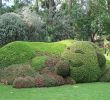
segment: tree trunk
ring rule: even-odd
[[[91,42],[95,42],[94,38],[95,36],[95,32],[91,34]]]
[[[110,0],[106,0],[108,1],[108,11],[110,17]]]
[[[72,8],[72,2],[73,4],[72,0],[68,0],[68,10],[70,11]]]

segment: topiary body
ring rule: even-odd
[[[35,56],[35,51],[34,51],[26,44],[24,43],[26,42],[13,42],[11,43],[10,43],[7,45],[1,48],[0,49],[0,67],[6,67],[13,64],[17,64],[26,62],[31,59]]]
[[[96,51],[98,50],[96,49],[95,49],[91,42],[81,41],[76,41],[78,42],[74,42],[71,46],[66,49],[62,55],[62,58],[67,59],[65,60],[69,61],[70,67],[70,76],[75,80],[77,81],[75,82],[92,82],[97,81],[100,76],[101,76],[101,72],[102,72],[100,67],[99,64]],[[102,64],[103,65],[106,63]]]

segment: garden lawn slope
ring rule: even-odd
[[[26,62],[30,60],[40,53],[41,54],[46,54],[51,55],[60,56],[60,55],[64,50],[66,47],[66,46],[70,45],[73,41],[74,40],[62,40],[64,41],[56,42],[49,43],[43,42],[26,42],[18,41],[10,43],[5,46],[1,48],[0,49],[0,67],[6,67],[13,64],[17,64]]]
[[[39,100],[110,100],[110,83],[91,83],[87,84],[83,84],[69,85],[67,85],[58,87],[44,88],[39,88],[23,89],[17,89],[13,88],[10,86],[4,86],[0,84],[0,100],[36,100],[34,99]]]

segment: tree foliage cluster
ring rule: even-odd
[[[93,42],[96,40],[97,35],[99,36],[107,34],[109,34],[110,28],[109,29],[110,21],[110,9],[109,5],[110,5],[109,0],[65,0],[67,1],[61,0],[13,0],[5,0],[6,4],[3,4],[2,0],[0,0],[0,19],[1,23],[0,32],[0,44],[5,44],[12,41],[17,40],[39,41],[47,41],[49,42],[54,41],[58,41],[63,39],[74,38],[82,40],[89,40]],[[17,24],[18,25],[16,31],[13,31],[14,26],[13,28],[11,21],[10,17],[7,16],[7,13],[11,14],[12,12],[20,16],[19,19],[21,19],[21,24],[24,26],[22,28]],[[17,39],[14,38],[12,34],[17,34]],[[8,24],[2,20],[9,20]],[[3,41],[4,39],[3,37],[7,38],[9,40]],[[20,34],[25,35],[24,37],[21,37]],[[11,6],[8,5],[9,2],[11,2]],[[24,27],[27,27],[27,29],[21,29]],[[20,29],[24,30],[23,31],[22,33],[19,29]],[[19,18],[16,18],[16,23],[18,19]],[[14,23],[13,25],[16,26]],[[7,17],[2,17],[5,16]],[[11,34],[10,32],[11,29]]]

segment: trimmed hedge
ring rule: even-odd
[[[83,41],[76,41],[78,42],[74,42],[71,46],[66,49],[62,55],[62,59],[63,58],[68,61],[69,61],[70,67],[70,76],[75,80],[77,81],[75,82],[93,82],[98,80],[98,79],[101,75],[101,68],[99,67],[98,60],[96,52],[96,50],[92,44],[91,42]]]
[[[17,64],[26,62],[31,59],[35,56],[35,51],[34,51],[26,44],[24,43],[26,42],[17,42],[19,41],[10,43],[7,45],[1,48],[0,49],[0,67],[6,67],[13,64]]]
[[[33,58],[31,63],[32,67],[33,67],[38,71],[39,71],[43,68],[46,67],[46,62],[48,59],[48,57],[46,56],[39,56],[34,58]]]

